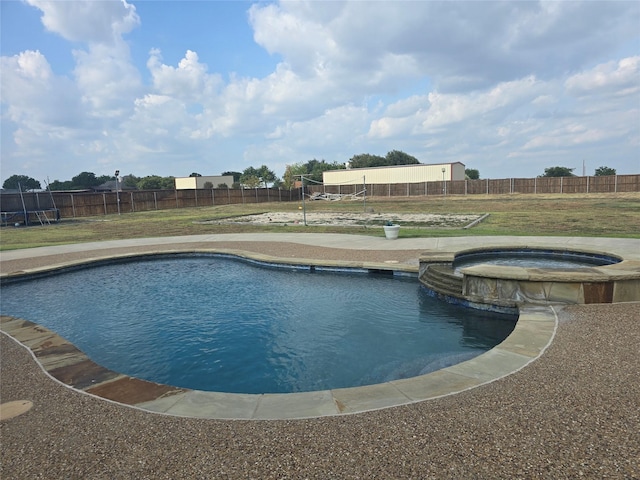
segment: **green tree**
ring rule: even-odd
[[[262,165],[258,170],[257,168],[258,177],[267,189],[269,183],[273,183],[277,178],[274,172],[269,169],[266,165]]]
[[[39,181],[36,180],[31,177],[24,175],[13,175],[7,178],[3,184],[2,188],[7,189],[17,189],[20,187],[23,191],[41,189],[41,185]]]
[[[349,161],[350,168],[363,168],[383,166],[387,165],[385,157],[375,155],[367,154],[359,154],[351,157]]]
[[[616,169],[604,166],[601,166],[595,170],[595,176],[609,176],[616,175]]]
[[[159,176],[155,175],[151,175],[142,178],[137,181],[136,186],[139,190],[152,190],[163,189],[163,178]]]
[[[139,185],[138,187],[138,182],[142,179],[132,174],[129,174],[122,177],[122,186],[124,186],[133,189],[140,189]]]
[[[323,182],[323,172],[331,170],[343,169],[345,168],[344,164],[340,164],[336,162],[328,163],[324,160],[318,161],[314,160],[309,163],[309,172],[308,170],[309,177],[312,181],[320,183]]]
[[[202,175],[198,173],[194,172],[190,174],[189,177],[201,177]]]
[[[247,175],[246,177],[244,174],[241,180],[242,185],[247,188],[256,188],[260,186],[262,182],[261,181],[259,177],[254,175]]]
[[[240,182],[240,178],[242,175],[242,173],[241,172],[233,171],[227,171],[220,174],[223,176],[231,176],[233,177],[233,181],[234,183],[238,183]]]
[[[58,191],[69,190],[73,189],[73,184],[72,182],[68,180],[63,182],[58,180],[54,180],[54,181],[49,183],[49,189],[52,191]]]
[[[474,180],[476,180],[480,178],[479,171],[476,169],[465,169],[465,174],[466,178]]]
[[[260,175],[260,171],[254,167],[250,166],[245,169],[242,174],[240,178],[240,183],[247,188],[257,188],[261,184]]]
[[[401,165],[407,165],[418,164],[420,163],[418,159],[402,151],[397,150],[393,150],[388,152],[385,158],[387,162],[386,166]]]
[[[96,177],[96,181],[98,182],[98,185],[102,185],[106,183],[107,182],[112,181],[114,177],[109,175],[102,175],[98,177]]]
[[[284,188],[292,188],[296,181],[300,181],[300,175],[305,176],[305,184],[316,182],[320,184],[323,180],[323,172],[330,170],[343,169],[345,168],[344,164],[340,164],[336,162],[329,163],[324,160],[311,159],[305,163],[298,163],[286,166],[283,177],[282,186]]]
[[[204,183],[203,188],[206,189],[213,189],[213,183],[209,181],[208,181]]]
[[[175,189],[175,177],[171,176],[167,176],[169,177],[163,177],[162,180],[161,184],[161,188],[167,190],[171,190]]]
[[[295,185],[295,182],[299,180],[299,175],[303,175],[307,173],[305,168],[303,164],[299,163],[291,165],[286,165],[284,174],[283,175],[283,182],[282,184],[283,188],[290,189]]]
[[[71,181],[74,187],[80,189],[87,189],[92,187],[99,186],[101,183],[93,172],[81,172],[81,173],[72,178]]]
[[[545,168],[544,174],[540,177],[567,177],[576,176],[572,173],[574,168],[556,166],[552,167]]]

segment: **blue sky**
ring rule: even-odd
[[[39,179],[67,180],[85,170],[102,176],[118,170],[136,175],[186,176],[195,171],[208,176],[265,164],[281,177],[286,165],[316,159],[342,163],[360,152],[383,155],[390,150],[403,150],[425,163],[460,162],[479,171],[482,178],[533,177],[552,166],[565,166],[591,175],[600,165],[614,168],[621,174],[640,173],[640,2],[620,2],[359,2],[71,1],[1,1],[1,181],[16,173]]]

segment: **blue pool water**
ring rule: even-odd
[[[1,312],[40,323],[67,338],[96,362],[115,371],[156,382],[193,389],[239,393],[286,393],[365,385],[418,375],[472,358],[501,342],[513,329],[516,319],[463,308],[431,298],[415,279],[383,275],[312,272],[291,268],[268,268],[235,259],[203,255],[165,257],[158,259],[105,265],[2,286]]]
[[[457,255],[453,265],[456,272],[463,268],[484,264],[530,268],[561,269],[572,269],[617,264],[621,259],[605,255],[588,254],[580,252],[527,249],[517,250],[507,249],[474,252]]]

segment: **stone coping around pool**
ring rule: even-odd
[[[214,419],[259,420],[298,419],[351,414],[418,402],[454,394],[489,383],[520,370],[544,353],[554,337],[557,326],[557,314],[553,306],[526,306],[521,309],[519,318],[513,331],[503,342],[492,349],[472,359],[425,375],[366,386],[286,394],[238,394],[192,390],[149,382],[114,372],[95,363],[71,343],[54,332],[30,321],[8,316],[0,316],[0,328],[2,332],[29,350],[45,373],[60,383],[80,392],[145,411],[167,415]]]

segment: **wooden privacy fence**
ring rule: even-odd
[[[0,208],[4,217],[5,212],[33,212],[57,208],[61,218],[95,216],[142,211],[235,204],[301,201],[301,189],[286,190],[273,188],[260,188],[258,189],[208,189],[186,190],[156,190],[108,192],[39,192],[3,193],[0,197]]]
[[[6,212],[34,212],[51,209],[58,209],[62,218],[106,215],[141,211],[237,204],[276,202],[299,202],[303,198],[301,189],[256,188],[252,189],[224,189],[215,189],[121,191],[117,192],[40,192],[6,193],[0,194],[0,208],[4,220]],[[440,181],[400,184],[366,184],[366,194],[372,197],[427,196],[493,194],[611,193],[628,192],[640,192],[640,174],[591,177],[542,177],[526,179],[491,179],[448,181]],[[362,192],[365,188],[363,184],[347,185],[305,185],[305,194],[322,193],[349,195]]]
[[[572,177],[549,177],[465,180],[453,181],[436,181],[416,183],[394,184],[366,184],[366,190],[367,196],[440,196],[444,195],[501,194],[540,194],[640,192],[640,175],[616,175],[614,176]],[[311,192],[335,194],[354,194],[363,190],[365,186],[361,183],[348,185],[316,185],[308,187]]]

